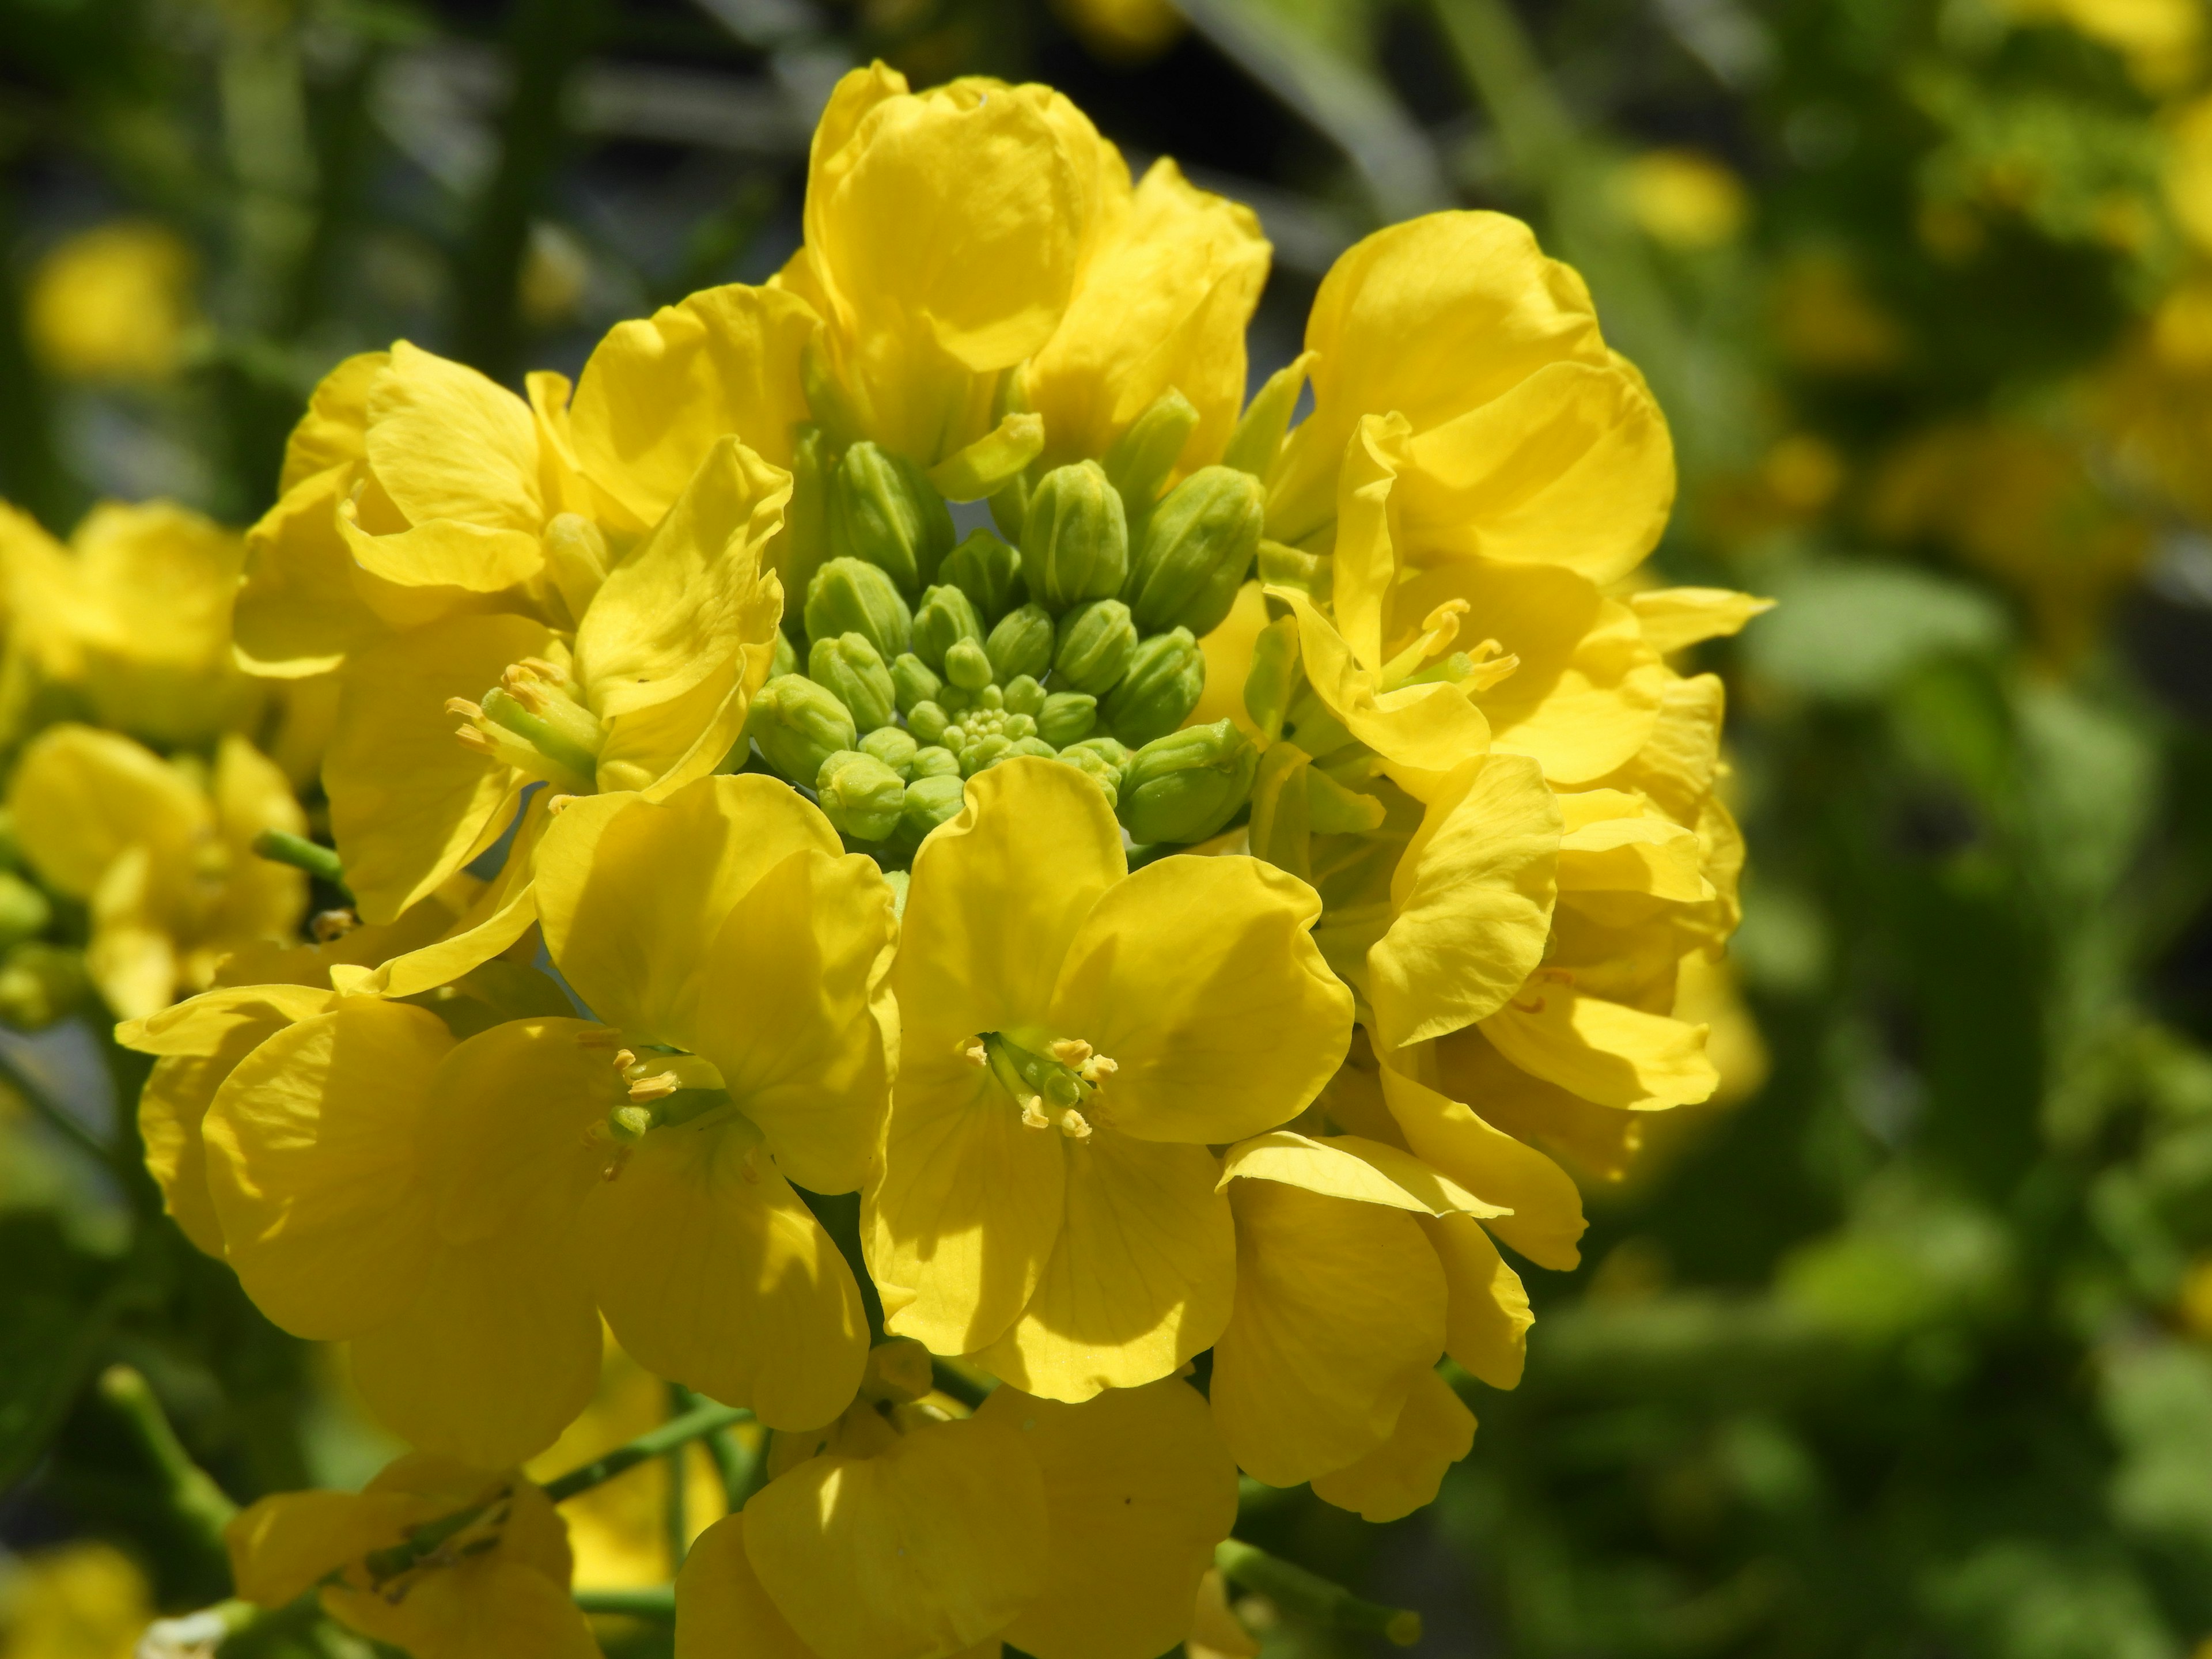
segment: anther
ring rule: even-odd
[[[546,805],[549,815],[557,815],[580,798],[569,793],[551,795],[547,800]]]
[[[1526,1002],[1514,1001],[1509,1005],[1517,1011],[1530,1014],[1542,1013],[1546,1006],[1546,1000],[1541,996],[1537,996]]]
[[[447,699],[444,706],[445,713],[473,721],[481,720],[485,716],[480,705],[468,699],[456,696]]]
[[[1040,1129],[1051,1127],[1051,1120],[1042,1112],[1041,1097],[1032,1094],[1024,1101],[1021,1121],[1025,1127]]]
[[[1054,1059],[1068,1066],[1079,1066],[1091,1057],[1094,1051],[1087,1042],[1076,1038],[1064,1038],[1054,1041],[1050,1046],[1049,1052]]]
[[[617,1031],[604,1026],[591,1026],[577,1033],[574,1039],[577,1047],[588,1049],[617,1047],[620,1040]]]
[[[681,1079],[672,1072],[665,1072],[630,1081],[627,1091],[630,1101],[641,1103],[663,1098],[674,1094],[682,1087]]]
[[[618,1071],[626,1070],[637,1063],[637,1056],[634,1051],[625,1047],[618,1049],[612,1058],[612,1066]]]
[[[1118,1071],[1118,1064],[1109,1057],[1094,1054],[1085,1060],[1079,1069],[1079,1074],[1085,1080],[1096,1085]]]
[[[328,944],[345,936],[361,927],[360,917],[351,909],[340,908],[319,912],[312,920],[310,926],[311,935],[318,944]]]
[[[1061,1113],[1058,1121],[1058,1127],[1066,1137],[1078,1141],[1087,1140],[1092,1134],[1091,1126],[1079,1110],[1070,1106]]]
[[[478,728],[473,726],[464,726],[457,729],[455,735],[465,747],[488,757],[498,757],[498,750],[492,740]]]
[[[988,1066],[988,1056],[986,1046],[980,1036],[970,1039],[957,1048],[961,1057],[972,1065],[980,1067]]]

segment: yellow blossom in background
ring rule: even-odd
[[[588,1659],[599,1651],[569,1595],[571,1557],[564,1523],[538,1487],[515,1473],[493,1474],[438,1457],[410,1453],[386,1467],[360,1494],[320,1492],[289,1492],[262,1499],[234,1517],[226,1532],[238,1595],[273,1609],[313,1589],[330,1615],[367,1637],[404,1647],[417,1659]],[[442,1534],[425,1547],[416,1529],[434,1522]]]
[[[289,937],[306,906],[306,879],[299,872],[257,857],[252,843],[263,830],[304,831],[306,820],[283,773],[240,737],[224,738],[211,769],[188,760],[165,760],[118,734],[67,724],[47,728],[27,747],[9,783],[8,805],[26,859],[48,885],[88,905],[92,924],[87,968],[112,1009],[124,1019],[149,1016],[179,994],[208,988],[224,955],[242,945]]]
[[[1778,349],[1788,365],[1815,373],[1848,377],[1879,375],[1897,368],[1909,345],[1901,325],[1868,294],[1862,278],[1842,256],[1828,251],[1809,251],[1787,262],[1778,275],[1772,296],[1771,332]]]
[[[167,228],[150,222],[119,221],[75,234],[45,253],[31,275],[27,298],[27,328],[33,350],[49,372],[64,378],[89,380],[161,381],[177,373],[186,334],[199,320],[193,292],[198,261],[184,240]]]
[[[1741,179],[1724,164],[1701,152],[1686,149],[1659,149],[1646,152],[1623,164],[1616,189],[1631,218],[1650,238],[1666,246],[1691,250],[1715,247],[1735,240],[1742,230],[1749,211],[1749,201]]]
[[[2020,21],[2063,23],[2119,52],[2139,84],[2153,93],[2171,92],[2188,83],[2202,64],[2206,19],[2197,0],[2002,0],[1999,9]]]
[[[1157,58],[1179,40],[1188,26],[1182,14],[1168,0],[1054,0],[1054,10],[1085,46],[1100,58],[1116,64],[1138,64]]]
[[[0,1563],[0,1654],[9,1659],[130,1659],[154,1610],[147,1577],[133,1561],[110,1545],[77,1541]]]

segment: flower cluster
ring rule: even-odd
[[[1638,373],[1606,347],[1582,282],[1504,216],[1443,213],[1369,237],[1322,283],[1301,356],[1248,402],[1243,333],[1268,263],[1255,219],[1158,162],[1139,180],[1068,100],[1044,88],[968,80],[918,94],[879,65],[841,83],[815,135],[801,250],[769,285],[714,289],[609,334],[575,382],[533,374],[524,397],[406,343],[340,365],[291,438],[278,505],[248,534],[234,624],[239,663],[260,679],[336,691],[322,782],[350,911],[302,945],[251,890],[174,922],[184,971],[114,953],[124,1041],[156,1057],[140,1115],[172,1213],[285,1329],[348,1344],[362,1395],[417,1450],[366,1492],[266,1499],[232,1529],[241,1594],[277,1602],[316,1585],[337,1617],[424,1655],[588,1651],[556,1514],[514,1468],[554,1443],[592,1395],[605,1328],[637,1362],[772,1431],[763,1485],[694,1548],[676,1585],[678,1651],[910,1659],[1020,1650],[1042,1659],[1152,1659],[1220,1601],[1206,1574],[1235,1516],[1237,1469],[1382,1521],[1425,1504],[1475,1431],[1458,1376],[1514,1385],[1531,1314],[1506,1255],[1571,1267],[1583,1224],[1575,1179],[1623,1172],[1647,1115],[1712,1093],[1704,1028],[1675,1018],[1678,974],[1728,939],[1741,847],[1718,795],[1721,686],[1667,659],[1757,612],[1741,594],[1637,585],[1674,490],[1668,429]],[[210,823],[299,832],[225,750]],[[41,851],[19,800],[25,845],[103,906],[128,884],[82,841]],[[124,764],[65,731],[44,736],[17,775]]]

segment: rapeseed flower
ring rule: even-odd
[[[189,333],[200,320],[193,293],[197,261],[190,246],[170,228],[148,221],[119,220],[76,233],[45,252],[32,273],[25,301],[29,344],[48,372],[64,378],[95,381],[160,382],[173,377],[180,365]]]

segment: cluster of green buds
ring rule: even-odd
[[[51,935],[58,931],[54,906],[23,860],[8,812],[0,808],[0,1023],[16,1030],[40,1030],[88,1003],[93,994],[81,946],[55,942]],[[82,939],[81,924],[70,930]]]
[[[979,528],[958,541],[947,502],[920,467],[864,440],[834,455],[818,429],[805,432],[798,448],[793,554],[784,565],[792,595],[772,677],[755,700],[746,730],[762,761],[787,779],[810,789],[848,842],[896,869],[908,861],[923,836],[961,809],[964,778],[1018,755],[1055,758],[1094,779],[1136,844],[1193,844],[1222,831],[1249,800],[1259,753],[1231,721],[1185,728],[1206,685],[1199,638],[1224,620],[1257,556],[1265,511],[1261,485],[1249,471],[1206,466],[1165,487],[1196,416],[1179,393],[1169,392],[1106,457],[1014,477],[990,498],[1000,534]]]

